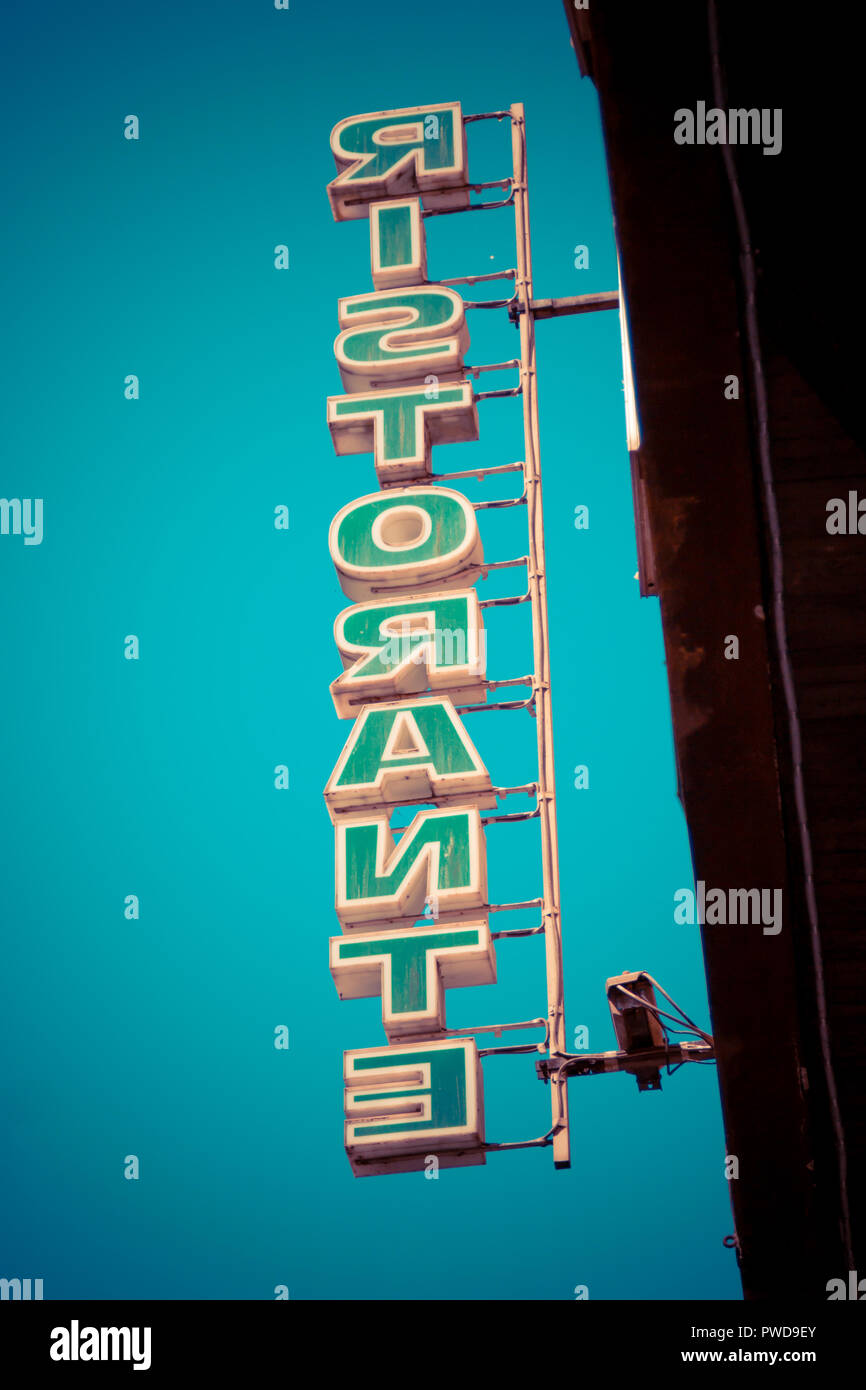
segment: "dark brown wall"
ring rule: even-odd
[[[766,937],[759,926],[704,928],[704,943],[728,1147],[740,1160],[740,1179],[731,1185],[747,1297],[826,1296],[826,1282],[848,1268],[840,1233],[839,1155],[818,1028],[817,980],[796,811],[789,715],[782,693],[779,633],[773,625],[768,511],[759,468],[755,389],[746,344],[743,269],[728,180],[719,147],[674,144],[674,111],[713,99],[707,9],[693,0],[649,7],[594,0],[590,14],[567,11],[581,59],[599,90],[631,330],[642,444],[637,458],[663,621],[681,791],[691,836],[696,877],[715,887],[783,887],[786,912],[782,934]],[[777,157],[742,148],[736,161],[755,251],[762,358],[768,386],[771,455],[782,528],[787,629],[804,742],[804,769],[833,1062],[845,1129],[855,1235],[862,1229],[864,1138],[863,1072],[866,1011],[864,720],[866,705],[866,537],[831,538],[825,530],[826,500],[866,481],[852,359],[858,354],[851,319],[862,305],[862,278],[832,256],[832,246],[851,233],[851,187],[821,139],[821,102],[831,102],[839,73],[811,73],[789,8],[775,3],[754,10],[722,5],[720,49],[730,105],[783,108],[783,148]],[[725,400],[724,380],[735,373],[741,385],[740,400]],[[724,660],[727,635],[740,637],[740,660]],[[845,166],[844,107],[834,148]],[[829,270],[846,292],[838,295],[825,281]]]

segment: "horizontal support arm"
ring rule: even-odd
[[[619,308],[619,295],[617,291],[610,291],[567,297],[531,300],[529,307],[533,318],[539,320],[556,317]],[[516,323],[525,307],[516,302],[509,311],[510,318]]]

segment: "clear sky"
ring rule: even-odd
[[[5,1210],[0,1276],[43,1277],[45,1297],[270,1298],[282,1283],[294,1298],[565,1299],[585,1284],[591,1299],[738,1297],[718,1095],[714,1068],[687,1066],[649,1095],[624,1075],[571,1081],[573,1168],[555,1173],[548,1150],[493,1154],[485,1167],[355,1180],[342,1149],[341,1051],[383,1042],[379,1000],[340,1002],[327,968],[327,938],[335,933],[332,831],[321,793],[350,728],[336,718],[327,687],[339,670],[331,624],[345,602],[327,553],[327,525],[341,505],[377,487],[371,456],[335,457],[325,422],[325,397],[342,389],[332,351],[338,298],[371,289],[367,222],[333,223],[327,198],[330,127],[350,114],[459,99],[468,114],[526,103],[536,295],[569,295],[617,288],[611,213],[594,87],[580,78],[559,0],[493,5],[292,2],[287,13],[262,0],[49,4],[7,12],[0,105],[8,140],[2,273],[5,326],[2,496],[44,499],[43,544],[2,535],[4,952],[0,1038],[4,1060],[0,1176]],[[674,891],[692,883],[686,826],[677,798],[658,604],[639,597],[617,316],[606,312],[537,326],[569,1040],[584,1024],[592,1051],[614,1047],[603,982],[626,969],[649,969],[703,1027],[708,1023],[698,929],[673,923]],[[525,1018],[546,1012],[542,941],[501,942],[498,985],[448,993],[450,1026]],[[514,265],[508,211],[428,220],[429,275],[438,279]],[[489,1139],[525,1139],[549,1128],[549,1097],[527,1056],[485,1062]],[[467,725],[497,785],[533,780],[534,728],[525,712],[475,715]],[[532,898],[540,889],[537,822],[488,830],[490,899]],[[434,451],[438,472],[522,457],[519,400],[482,402],[480,441]],[[489,610],[489,675],[498,679],[530,670],[529,612],[522,608]],[[503,361],[519,350],[504,311],[470,314],[470,363]],[[511,172],[507,126],[469,127],[470,175],[479,182]],[[481,512],[487,559],[525,553],[525,512]],[[488,579],[484,596],[519,592],[523,570]],[[507,476],[466,494],[506,497],[515,483]],[[126,115],[140,117],[140,140],[122,138]],[[274,246],[289,246],[290,270],[274,269]],[[140,400],[124,399],[124,377],[140,377]],[[276,765],[290,767],[290,790],[274,789]],[[589,766],[589,790],[574,789],[575,765]],[[140,920],[125,920],[126,895],[140,897]],[[273,527],[277,505],[291,508],[288,532]],[[123,659],[128,634],[140,638],[140,660]],[[576,505],[589,506],[589,530],[574,529]],[[288,1052],[272,1045],[279,1024],[291,1030]],[[125,1156],[138,1156],[140,1179],[124,1179]],[[589,268],[575,269],[575,246],[588,247]]]

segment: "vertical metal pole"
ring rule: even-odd
[[[539,801],[543,871],[543,919],[545,934],[549,1035],[551,1060],[566,1053],[562,953],[548,629],[542,497],[539,454],[537,386],[534,322],[531,307],[533,293],[529,223],[524,104],[511,104],[513,178],[517,264],[516,291],[521,308],[519,323],[521,354],[521,375],[525,444],[525,468],[529,531],[529,577],[533,630],[535,712],[537,723]],[[561,1169],[570,1166],[567,1078],[554,1069],[551,1075],[553,1165]]]

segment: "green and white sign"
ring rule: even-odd
[[[334,625],[335,642],[345,670],[331,685],[331,692],[339,718],[356,718],[365,703],[432,690],[446,695],[455,703],[486,699],[486,634],[483,624],[483,612],[474,588],[418,595],[408,594],[383,602],[378,600],[351,606],[340,613]]]
[[[487,770],[449,698],[429,697],[418,700],[385,703],[363,707],[323,794],[332,816],[374,808],[388,808],[410,801],[438,801],[447,796],[456,796],[479,807],[495,807],[496,801]]]
[[[345,1146],[355,1173],[363,1172],[366,1166],[392,1160],[374,1171],[418,1170],[431,1154],[441,1168],[456,1163],[484,1163],[483,1090],[479,1058],[474,1041],[464,1039],[403,1044],[344,1053],[345,1113]]]
[[[456,291],[443,287],[425,285],[409,289],[390,289],[340,300],[338,308],[339,323],[343,330],[335,340],[334,351],[346,391],[362,391],[401,382],[410,383],[431,373],[439,382],[459,378],[463,371],[463,358],[470,342],[462,299]]]
[[[456,924],[418,925],[401,932],[360,933],[331,938],[331,971],[341,998],[382,997],[382,1023],[390,1041],[420,1036],[439,1037],[445,1030],[445,989],[496,983],[496,960],[488,922],[482,918]]]
[[[387,815],[338,818],[335,827],[336,851],[336,911],[344,930],[392,926],[417,919],[431,899],[438,904],[438,912],[453,915],[478,913],[487,906],[486,844],[480,814],[474,805],[419,810],[397,842]]]
[[[336,220],[369,218],[372,290],[340,300],[334,351],[344,390],[327,402],[327,423],[337,455],[370,454],[380,488],[345,504],[332,521],[328,544],[341,588],[352,603],[335,619],[334,636],[343,669],[330,686],[337,715],[355,721],[323,793],[335,834],[335,909],[343,933],[330,941],[330,968],[341,999],[379,997],[387,1045],[345,1053],[345,1146],[356,1175],[485,1162],[481,1067],[475,1042],[449,1033],[446,1021],[446,990],[496,983],[496,962],[489,924],[485,834],[480,812],[497,807],[497,792],[456,706],[487,699],[485,628],[475,585],[485,569],[475,508],[461,492],[432,483],[432,447],[478,439],[478,405],[463,363],[469,341],[463,297],[451,287],[428,283],[424,213],[469,206],[464,124],[459,103],[442,103],[345,118],[330,137],[338,172],[328,191]],[[401,807],[400,830],[391,822]]]
[[[420,284],[426,280],[426,241],[419,197],[372,204],[369,208],[372,279],[376,290]]]
[[[394,488],[385,493],[368,494],[344,506],[331,523],[329,549],[343,590],[353,600],[367,599],[396,590],[410,591],[420,586],[442,588],[463,587],[476,581],[483,569],[483,551],[474,508],[464,496],[448,488],[432,487]]]
[[[420,194],[427,208],[460,208],[469,206],[468,175],[464,124],[459,103],[441,103],[425,107],[413,107],[349,117],[336,124],[331,135],[331,148],[339,173],[327,188],[335,220],[367,218],[369,202],[396,195]]]
[[[463,381],[443,386],[437,381],[433,384],[407,386],[333,397],[328,400],[328,422],[337,455],[373,452],[376,474],[381,484],[418,481],[430,477],[432,467],[431,448],[435,444],[475,440],[479,437],[477,408],[470,382]]]

